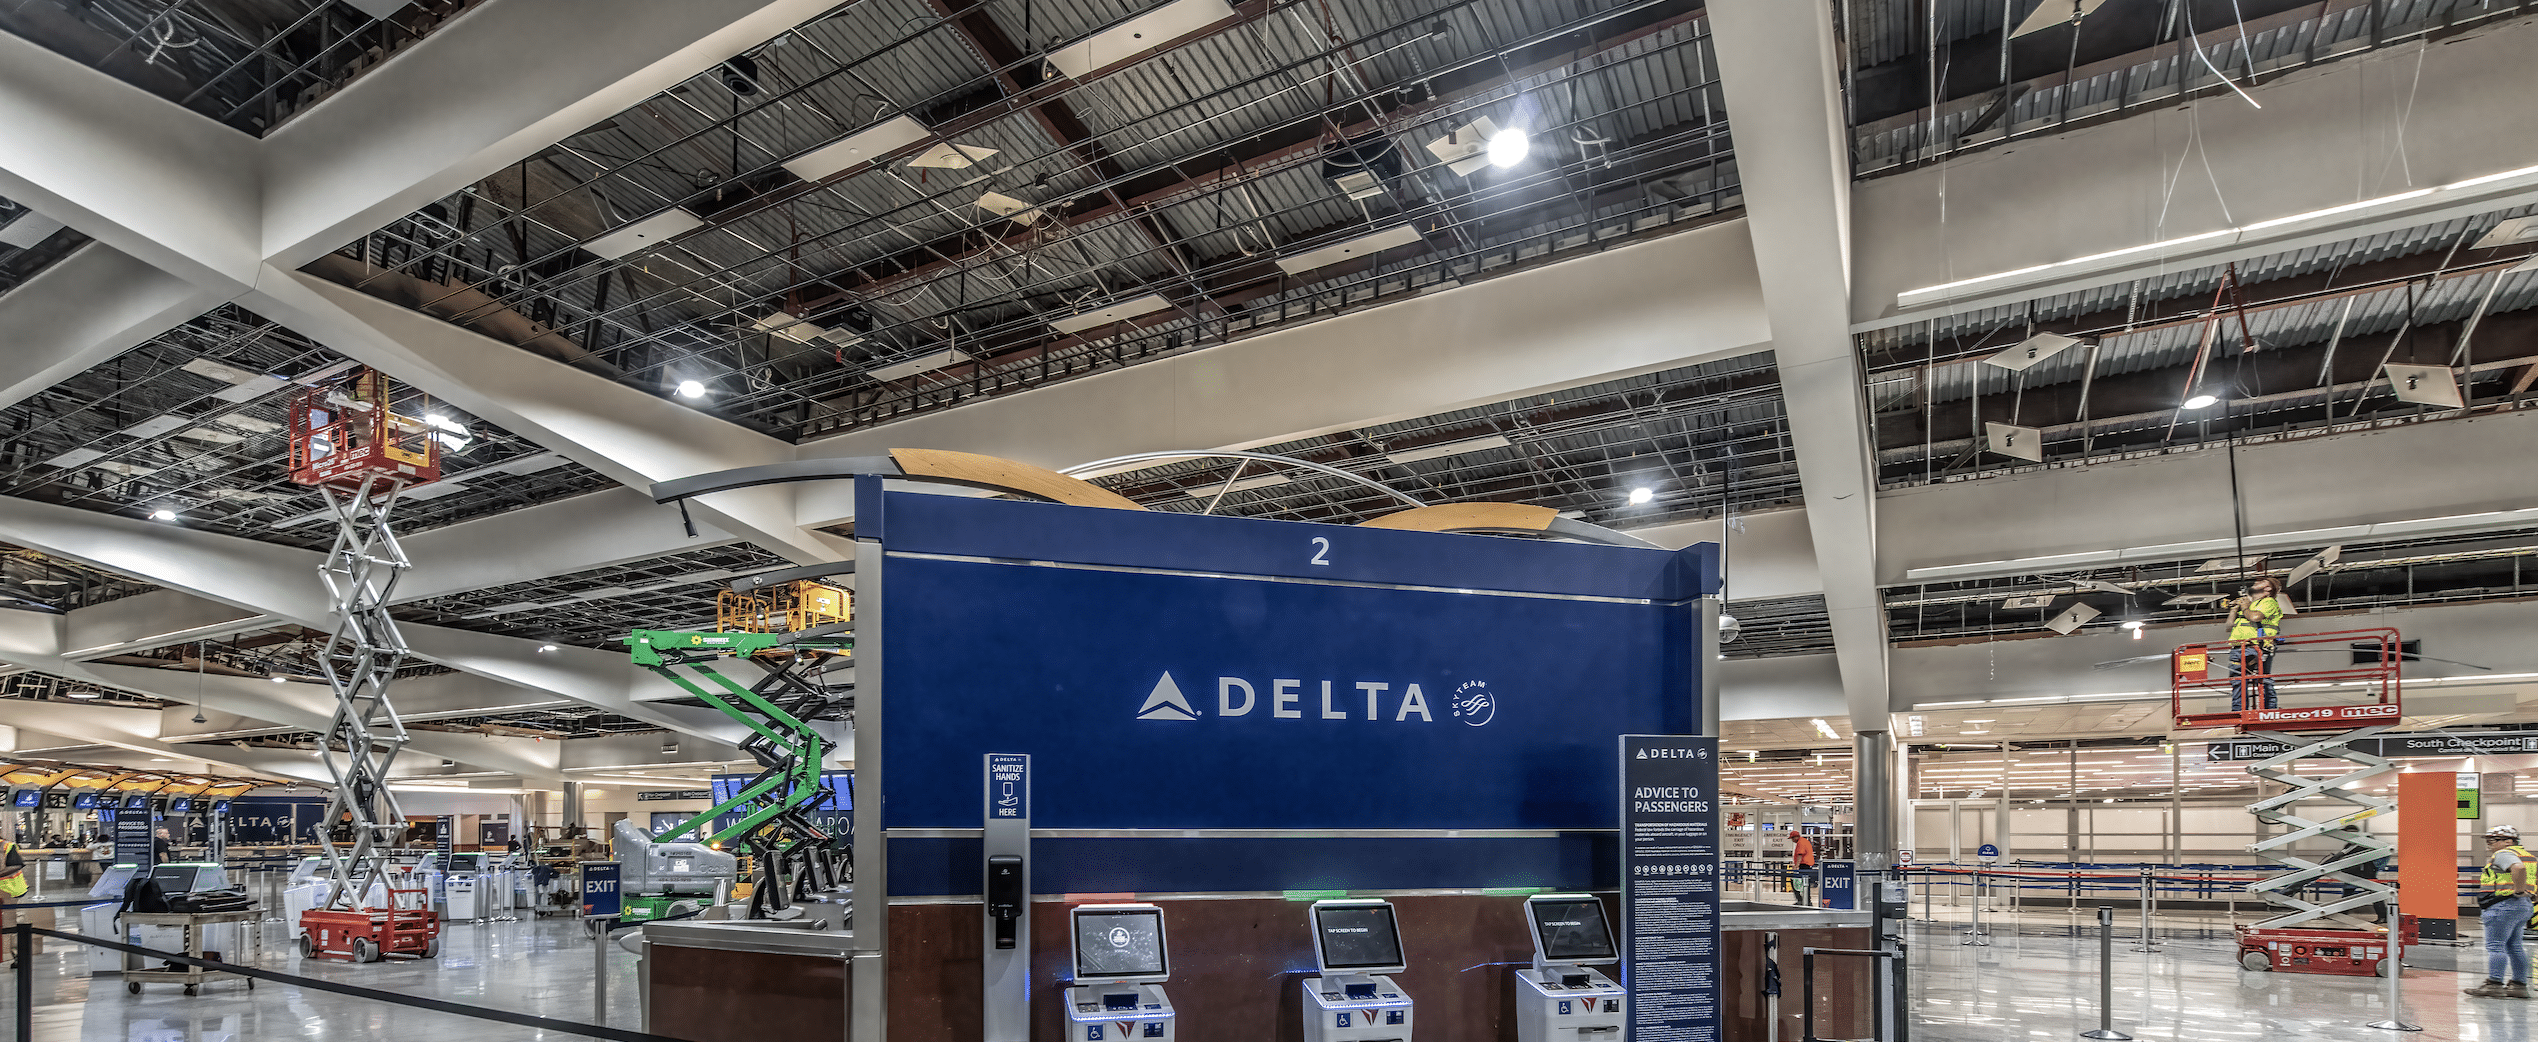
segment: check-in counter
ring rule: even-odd
[[[1721,906],[1724,1039],[1728,1042],[1759,1042],[1803,1038],[1804,948],[1872,949],[1877,946],[1871,912],[1761,902],[1723,901]],[[1819,957],[1816,968],[1817,1035],[1826,1038],[1864,1038],[1873,1035],[1874,968],[1868,959]],[[1771,1033],[1773,1002],[1763,994],[1767,940],[1777,939],[1782,992],[1776,1005],[1780,1027],[1776,1036]]]

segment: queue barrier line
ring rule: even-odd
[[[388,1004],[618,1042],[689,1042],[668,1036],[469,1005],[438,999],[419,997],[146,948],[81,935],[37,928],[22,922],[11,927],[19,952],[27,951],[32,937],[49,937],[68,942],[104,948],[156,960],[210,969]],[[18,1042],[33,1042],[32,1023],[33,1002],[32,959],[19,958],[16,971]]]

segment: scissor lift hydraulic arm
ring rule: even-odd
[[[701,843],[734,844],[755,863],[755,882],[748,911],[751,918],[777,917],[796,899],[843,886],[851,878],[851,855],[841,841],[806,812],[832,796],[822,774],[832,744],[811,725],[817,718],[852,715],[852,698],[824,682],[824,666],[852,651],[850,625],[840,623],[792,633],[713,632],[634,630],[627,639],[633,662],[671,681],[751,731],[741,745],[762,770],[736,794],[657,837],[666,842],[693,833]],[[723,672],[723,662],[743,658],[763,672],[747,685]],[[713,824],[727,815],[737,818],[718,830]]]
[[[2324,973],[2394,973],[2405,931],[2395,924],[2384,934],[2347,915],[2394,899],[2394,888],[2349,870],[2391,854],[2390,844],[2364,830],[2364,821],[2395,811],[2395,803],[2360,789],[2359,782],[2389,770],[2389,760],[2354,748],[2354,742],[2390,730],[2402,717],[2400,667],[2403,653],[2397,631],[2385,628],[2280,637],[2255,658],[2256,668],[2241,673],[2230,665],[2248,642],[2183,645],[2172,654],[2172,710],[2179,730],[2227,726],[2283,746],[2282,752],[2251,765],[2251,773],[2284,789],[2248,805],[2249,813],[2280,830],[2250,846],[2249,851],[2282,867],[2247,888],[2282,911],[2270,919],[2238,928],[2241,962],[2248,967]],[[2319,838],[2339,842],[2339,855],[2316,861],[2293,852],[2296,845]],[[2315,653],[2341,656],[2343,663],[2294,663],[2314,668],[2279,668],[2287,656]],[[2339,760],[2351,766],[2328,775],[2302,775],[2299,762]],[[2298,811],[2322,801],[2343,805],[2347,812],[2313,819]],[[2320,901],[2302,895],[2321,883],[2340,892]]]

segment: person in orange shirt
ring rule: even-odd
[[[1804,903],[1814,904],[1814,892],[1817,885],[1817,859],[1814,845],[1809,837],[1801,831],[1795,837],[1793,847],[1793,860],[1798,870],[1797,892]]]

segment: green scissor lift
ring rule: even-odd
[[[626,638],[633,662],[661,675],[753,732],[740,746],[761,766],[761,773],[733,797],[655,837],[664,843],[693,832],[699,842],[737,847],[756,862],[749,918],[771,918],[800,896],[842,888],[852,868],[842,844],[804,812],[831,795],[822,773],[832,745],[809,722],[829,713],[851,713],[851,697],[832,691],[821,681],[821,670],[830,658],[852,652],[851,626],[842,623],[793,633],[772,633],[635,630]],[[744,684],[722,671],[725,660],[748,660],[764,672],[753,684]],[[736,822],[716,831],[712,823],[726,815],[738,815]],[[639,902],[630,895],[627,908],[633,914]]]

